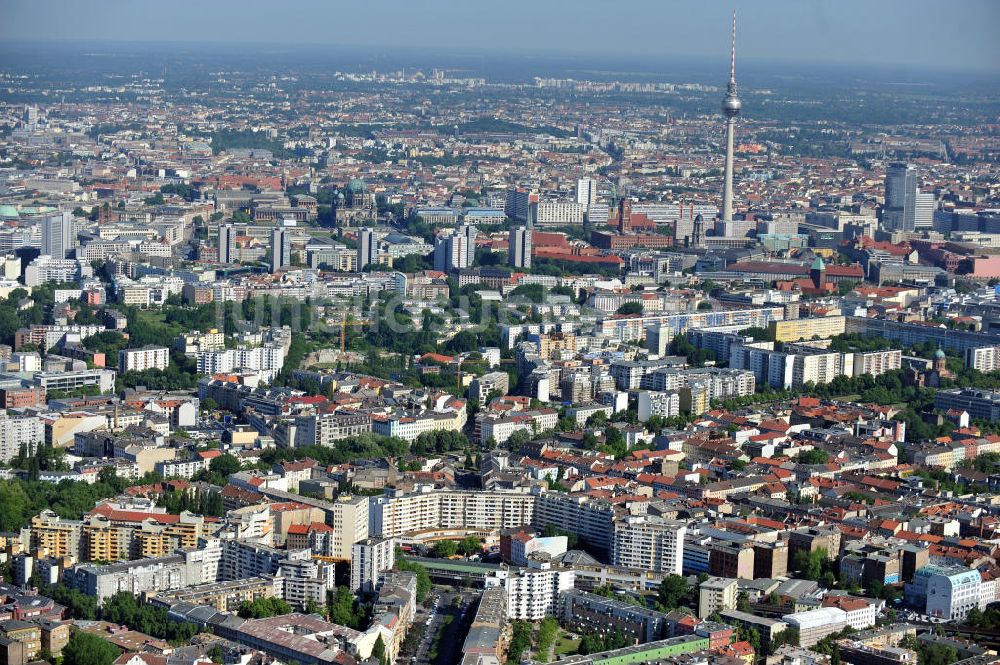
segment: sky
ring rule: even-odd
[[[252,0],[0,0],[0,41],[98,40],[278,44],[288,47],[300,43],[343,46],[406,46],[419,48],[581,54],[600,56],[714,58],[727,53],[731,10],[738,10],[738,56],[753,60],[806,61],[883,64],[1000,71],[1000,1],[994,0],[820,0],[545,0],[293,0],[288,2]]]

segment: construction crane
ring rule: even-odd
[[[347,319],[341,319],[338,323],[340,327],[340,349],[341,355],[344,355],[346,351],[346,330],[347,326],[362,326],[367,325],[371,322],[368,319],[347,321]]]

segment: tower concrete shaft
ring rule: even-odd
[[[723,202],[722,219],[725,221],[732,221],[733,217],[733,180],[734,158],[734,140],[736,117],[729,117],[726,121],[726,149],[724,173],[724,181]]]

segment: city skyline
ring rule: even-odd
[[[747,36],[740,48],[743,61],[764,60],[962,69],[976,71],[1000,72],[1000,45],[990,34],[1000,22],[1000,5],[983,0],[963,4],[965,11],[943,14],[929,1],[865,4],[857,0],[840,3],[773,1],[765,3],[732,2],[703,6],[685,2],[632,2],[623,9],[641,20],[625,21],[627,31],[620,40],[608,35],[604,20],[592,20],[606,10],[597,3],[552,2],[537,6],[518,1],[483,25],[477,9],[448,0],[421,7],[392,0],[366,5],[338,5],[309,1],[294,15],[281,7],[225,1],[197,7],[199,21],[191,22],[186,0],[177,4],[177,10],[150,21],[145,10],[125,1],[32,3],[15,0],[1,10],[0,38],[6,41],[47,42],[55,41],[168,42],[230,46],[272,45],[290,48],[323,46],[342,47],[440,49],[483,53],[560,54],[577,56],[716,59],[728,35],[722,25],[733,7],[741,13],[741,31]],[[397,19],[389,24],[379,21],[388,11]],[[350,30],[337,30],[340,24],[351,25]]]
[[[971,0],[947,15],[928,0],[679,2],[405,3],[401,0],[283,3],[12,0],[0,5],[0,588],[2,665],[635,665],[1000,665],[1000,47],[994,37],[1000,1]]]

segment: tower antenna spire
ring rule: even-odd
[[[733,10],[732,31],[732,35],[731,42],[732,40],[731,55],[731,80],[735,82],[735,71],[736,49],[736,9]]]

